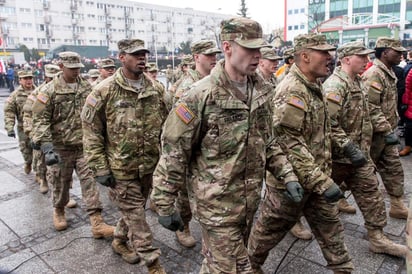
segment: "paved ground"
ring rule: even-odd
[[[76,177],[71,195],[81,206],[67,211],[69,228],[62,232],[55,232],[52,222],[52,212],[50,192],[45,195],[40,194],[33,174],[27,175],[23,174],[23,161],[19,153],[16,140],[8,137],[4,131],[3,106],[8,93],[5,89],[0,89],[0,177],[2,181],[0,191],[0,272],[15,273],[147,273],[146,267],[136,265],[130,265],[122,261],[120,257],[113,253],[110,247],[111,239],[96,240],[92,238],[89,220],[83,209],[84,205],[81,200],[80,187]],[[266,273],[308,273],[333,273],[325,268],[325,263],[316,240],[308,241],[297,240],[289,234],[271,253],[264,267]],[[363,274],[380,273],[406,273],[404,260],[384,255],[371,254],[368,250],[368,244],[362,218],[359,213],[355,215],[341,215],[345,228],[345,241],[353,258],[356,269],[355,273]],[[154,234],[154,245],[160,247],[162,251],[161,261],[168,273],[198,273],[202,261],[199,225],[193,220],[191,227],[198,244],[192,249],[182,248],[177,242],[173,233],[159,226],[155,214],[147,210],[147,219]],[[385,230],[394,241],[405,243],[405,222],[390,218]],[[104,188],[100,188],[102,201],[104,205],[104,219],[111,224],[115,224],[119,216],[116,208],[111,205]],[[412,155],[402,159],[405,171],[407,197],[410,196],[412,185]],[[277,268],[283,257],[284,259],[281,265]],[[354,203],[351,196],[349,202]]]

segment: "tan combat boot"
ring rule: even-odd
[[[390,196],[390,207],[389,216],[393,218],[402,219],[407,219],[408,215],[408,210],[404,205],[402,197],[400,197]]]
[[[120,255],[121,255],[122,259],[129,263],[130,264],[134,264],[139,262],[140,260],[139,256],[132,250],[128,247],[127,243],[119,239],[117,239],[115,238],[112,242],[112,248],[114,252]]]
[[[190,225],[186,224],[184,226],[184,231],[182,232],[178,230],[177,232],[176,230],[176,235],[179,243],[184,246],[190,248],[190,247],[194,247],[196,245],[196,241],[192,235],[191,236],[189,226]]]
[[[407,253],[408,250],[406,246],[398,244],[395,243],[386,237],[381,229],[369,229],[368,232],[369,244],[370,242],[369,248],[372,252],[377,253],[383,253],[391,255],[400,257],[404,257]]]
[[[149,267],[148,265],[148,270],[149,274],[166,274],[165,270],[164,269],[160,264],[159,259],[156,259],[153,264],[152,263]]]
[[[355,207],[350,205],[345,198],[343,198],[339,200],[337,204],[338,206],[339,211],[344,213],[351,214],[356,214],[356,209]]]
[[[90,222],[92,227],[92,231],[93,237],[97,239],[100,238],[105,237],[109,237],[113,236],[113,234],[115,227],[113,226],[108,225],[104,222],[100,212],[97,212],[90,216]]]
[[[66,205],[67,208],[75,208],[77,206],[77,202],[73,199],[70,199],[68,203]]]
[[[411,153],[412,147],[410,146],[406,146],[400,151],[399,152],[399,156],[402,156],[400,157],[408,155]]]
[[[312,238],[312,232],[305,228],[305,227],[299,219],[290,231],[295,237],[304,240],[311,240]]]
[[[25,174],[29,174],[31,171],[32,170],[31,163],[25,163],[24,168],[24,170]]]
[[[47,193],[49,189],[47,181],[42,179],[38,179],[40,180],[40,193],[45,194]]]
[[[56,208],[54,209],[53,220],[54,226],[57,231],[61,231],[66,229],[67,227],[67,222],[65,216],[64,208]]]

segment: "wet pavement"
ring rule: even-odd
[[[23,160],[19,151],[17,140],[8,137],[4,128],[3,105],[9,93],[4,89],[0,89],[0,176],[1,180],[0,197],[0,273],[147,273],[146,267],[138,265],[129,265],[111,250],[111,239],[93,239],[89,220],[84,209],[78,180],[75,174],[71,197],[77,201],[79,207],[65,210],[69,226],[67,230],[60,232],[54,230],[52,219],[52,207],[50,190],[46,195],[39,193],[39,185],[35,183],[33,172],[27,176],[23,171]],[[326,263],[315,240],[308,241],[296,240],[292,235],[288,234],[272,252],[262,269],[268,273],[333,273],[325,268]],[[355,273],[363,274],[406,273],[404,260],[392,256],[374,254],[368,251],[368,244],[362,217],[358,210],[356,215],[341,215],[345,228],[345,240],[356,267]],[[192,250],[179,245],[174,234],[159,225],[155,214],[147,209],[147,218],[154,235],[154,245],[162,250],[161,262],[168,273],[198,273],[202,260],[200,227],[196,221],[191,221],[191,227],[194,237],[199,241]],[[388,224],[385,230],[391,239],[399,243],[405,243],[405,221],[388,218]],[[120,215],[108,198],[106,189],[99,186],[101,198],[104,207],[103,216],[107,223],[114,225]],[[412,186],[412,155],[402,158],[405,171],[405,190],[409,198]],[[354,204],[353,197],[349,196],[349,203]],[[385,193],[387,208],[389,199]]]

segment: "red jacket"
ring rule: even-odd
[[[405,80],[405,91],[402,97],[402,103],[408,105],[408,107],[404,114],[405,117],[409,119],[412,119],[412,70],[410,70]]]

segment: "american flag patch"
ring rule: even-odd
[[[31,93],[28,97],[28,99],[29,99],[34,102],[36,101],[36,96],[35,96],[32,94]]]
[[[97,99],[91,95],[88,95],[87,100],[86,98],[86,103],[92,106],[93,107],[95,107],[97,103]]]
[[[376,82],[372,82],[371,84],[371,88],[372,87],[380,91],[382,90],[382,85],[380,83]]]
[[[185,124],[189,124],[195,117],[195,114],[189,109],[188,109],[186,105],[182,104],[180,104],[175,110],[175,111],[178,116]]]
[[[327,95],[327,99],[333,102],[340,104],[342,99],[341,95],[340,95],[336,93],[330,93],[328,94]]]
[[[304,110],[305,108],[305,103],[302,99],[298,98],[300,97],[292,96],[289,101],[288,104],[292,105],[296,107]]]
[[[48,96],[42,93],[39,93],[37,96],[37,100],[38,100],[44,104],[46,104],[48,102],[49,98]]]

